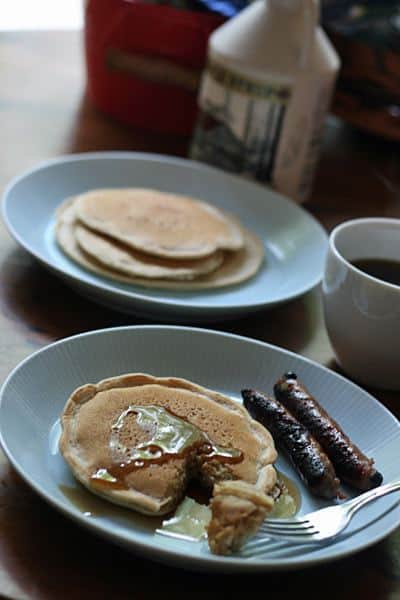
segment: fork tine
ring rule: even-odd
[[[314,526],[310,521],[306,520],[300,523],[294,522],[287,522],[275,523],[271,521],[269,522],[264,522],[261,527],[261,529],[270,530],[276,529],[283,530],[295,530],[293,529],[303,530]]]
[[[291,533],[283,535],[278,533],[274,534],[272,533],[270,538],[267,537],[257,538],[248,542],[241,552],[241,556],[249,558],[253,556],[257,555],[265,550],[269,549],[275,535],[277,540],[279,540],[283,543],[290,543],[290,541],[302,540],[306,543],[307,538],[311,540],[315,532],[306,533],[302,532],[296,533]],[[268,536],[268,532],[266,535]]]
[[[283,519],[275,518],[268,518],[264,520],[264,523],[268,524],[272,523],[281,524],[298,524],[302,523],[309,522],[309,519],[305,516],[306,517],[302,517],[282,518]]]
[[[307,540],[312,540],[315,535],[319,533],[318,529],[309,521],[305,519],[300,523],[296,521],[290,521],[281,519],[280,522],[275,523],[275,520],[264,521],[259,530],[259,535],[248,542],[241,552],[242,556],[246,558],[250,558],[259,555],[269,549],[274,539],[279,540],[283,543],[298,542],[302,541],[307,544]]]
[[[272,558],[289,557],[293,555],[298,555],[299,549],[301,549],[302,554],[307,554],[318,551],[319,547],[318,544],[312,545],[308,543],[294,545],[288,541],[282,539],[280,546],[274,546],[272,549],[268,542],[268,540],[264,539],[263,543],[254,548],[252,547],[248,548],[247,546],[241,551],[241,555],[244,559],[249,560],[262,558],[265,555]],[[269,542],[272,542],[271,538]]]
[[[271,545],[274,541],[277,542],[279,541],[280,545],[278,548],[282,549],[282,548],[286,547],[291,543],[287,540],[280,538],[268,538],[265,537],[252,540],[246,544],[244,548],[243,547],[240,554],[244,557],[251,557],[260,554],[266,550],[270,551],[271,549]],[[274,550],[276,547],[272,547]]]
[[[264,548],[268,549],[268,552],[274,553],[277,551],[279,551],[288,546],[288,543],[284,540],[269,538],[263,538],[261,539],[257,539],[258,544]],[[251,542],[247,542],[244,547],[241,548],[239,554],[244,557],[248,556],[250,557],[253,553],[253,547],[251,546]]]
[[[279,529],[278,528],[274,529],[264,529],[263,533],[267,536],[277,536],[289,538],[312,536],[318,533],[320,531],[313,527],[305,529],[287,529],[283,528]]]
[[[264,525],[260,528],[259,532],[265,535],[272,534],[291,535],[295,533],[304,534],[313,533],[317,533],[318,529],[313,524],[309,523],[298,527],[292,526],[286,527],[288,526],[281,525],[276,526]]]

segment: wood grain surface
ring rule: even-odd
[[[102,541],[64,518],[33,493],[12,469],[2,453],[0,459],[0,593],[6,597],[26,599],[125,598],[164,600],[187,597],[196,600],[221,597],[237,599],[256,594],[271,598],[291,598],[300,596],[349,599],[400,599],[400,529],[381,542],[349,558],[319,567],[289,573],[252,576],[199,575],[145,561]],[[80,33],[75,32],[0,33],[0,191],[15,176],[43,160],[65,153],[98,150],[136,150],[185,155],[188,140],[133,131],[97,112],[85,95],[85,77]],[[1,223],[0,228],[0,375],[2,382],[12,368],[33,351],[50,342],[79,332],[117,325],[140,323],[135,318],[117,313],[84,300],[40,266],[14,242]],[[400,216],[400,174],[398,145],[359,132],[330,116],[325,127],[322,153],[312,198],[305,207],[329,230],[345,219],[361,216]],[[337,370],[323,321],[318,288],[298,300],[249,318],[208,326],[249,336],[285,347]],[[399,417],[400,413],[400,394],[369,390]]]

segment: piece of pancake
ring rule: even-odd
[[[217,483],[214,487],[211,503],[211,519],[207,528],[209,546],[213,553],[224,555],[238,551],[251,536],[255,534],[266,517],[271,511],[274,505],[274,501],[271,496],[264,493],[256,486],[240,480],[224,481]],[[270,489],[273,489],[274,474],[269,471]]]
[[[141,277],[153,279],[191,280],[199,276],[215,271],[222,263],[224,259],[224,253],[220,250],[206,257],[199,259],[191,259],[183,261],[152,256],[136,251],[115,240],[112,240],[81,225],[76,222],[74,234],[76,240],[81,250],[107,268],[135,277]]]
[[[84,251],[79,245],[75,236],[76,218],[73,199],[65,201],[58,209],[56,216],[56,238],[59,245],[66,254],[77,263],[92,272],[119,282],[153,288],[188,291],[192,290],[215,289],[238,284],[247,280],[256,274],[264,260],[265,254],[263,244],[259,238],[242,227],[242,236],[244,240],[244,246],[236,252],[224,252],[223,263],[213,271],[207,274],[198,276],[192,280],[153,279],[141,277],[129,276],[106,266],[98,260]],[[188,268],[185,261],[184,269]]]
[[[123,189],[102,189],[89,191],[77,197],[75,203],[78,220],[90,228],[122,242],[139,251],[167,258],[191,259],[205,257],[220,249],[225,250],[239,250],[243,245],[243,238],[241,230],[232,220],[227,219],[221,211],[205,202],[181,195],[172,194],[156,190],[133,188]]]
[[[275,483],[276,475],[272,465],[277,456],[273,440],[268,431],[249,416],[243,407],[226,396],[210,390],[183,379],[164,377],[160,378],[140,373],[133,373],[104,380],[96,384],[87,384],[74,391],[67,402],[61,418],[62,430],[60,449],[76,478],[92,492],[120,505],[126,506],[144,514],[161,515],[175,509],[184,495],[189,481],[193,479],[211,488],[215,483],[231,480],[246,482],[261,494],[267,494]]]

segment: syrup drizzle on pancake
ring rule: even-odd
[[[243,460],[243,453],[237,449],[218,445],[213,443],[206,433],[191,423],[175,415],[170,411],[160,406],[152,405],[142,406],[137,405],[129,407],[123,411],[112,425],[109,445],[114,462],[106,467],[97,468],[91,477],[92,483],[100,487],[119,489],[128,489],[125,478],[132,471],[154,464],[159,464],[173,457],[182,457],[192,453],[200,463],[213,459],[231,463],[237,463]],[[137,424],[150,435],[149,439],[135,447],[129,447],[122,443],[121,434],[129,418],[136,417]]]

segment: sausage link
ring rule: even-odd
[[[299,474],[308,486],[313,494],[324,498],[331,499],[337,497],[340,483],[331,462],[319,444],[305,427],[294,418],[286,408],[275,399],[254,390],[242,390],[244,405],[252,417],[263,425],[269,430],[277,444],[285,450]]]
[[[340,426],[326,411],[299,381],[294,373],[289,372],[279,379],[273,388],[276,399],[284,405],[310,432],[319,443],[331,460],[339,477],[353,487],[359,490],[367,490],[382,484],[383,476],[374,468],[374,461],[363,454],[344,432]]]

